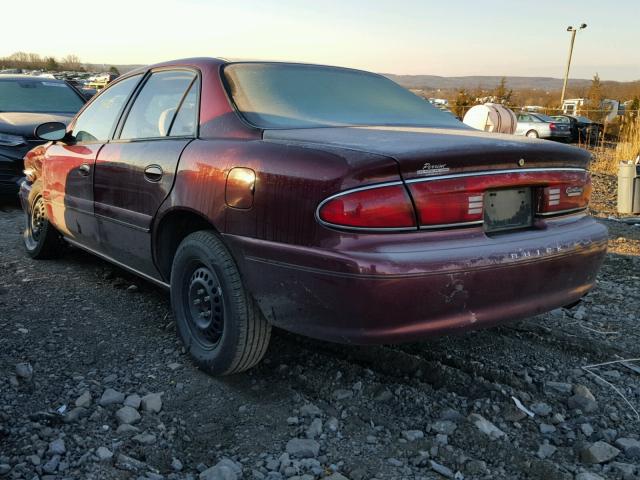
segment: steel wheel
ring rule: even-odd
[[[244,286],[236,263],[216,232],[204,230],[189,234],[180,244],[173,259],[170,282],[172,307],[176,321],[178,334],[195,363],[202,369],[214,375],[224,375],[244,371],[258,363],[265,353],[269,343],[271,327]]]
[[[214,348],[219,341],[222,335],[224,324],[224,303],[221,284],[216,274],[206,266],[200,264],[195,267],[190,277],[187,292],[185,296],[186,305],[185,311],[189,312],[189,326],[195,339],[205,348]]]
[[[26,213],[26,231],[25,242],[28,248],[32,249],[36,247],[41,237],[46,221],[46,213],[44,201],[42,197],[38,197],[32,206],[31,211]]]

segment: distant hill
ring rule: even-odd
[[[446,77],[430,75],[405,75],[383,74],[406,88],[431,90],[442,89],[472,89],[476,88],[491,89],[497,87],[502,77],[500,76],[472,76]],[[506,79],[508,87],[514,89],[523,89],[558,90],[562,88],[562,79],[550,77],[535,77],[507,76]],[[568,84],[572,87],[577,88],[589,87],[591,83],[591,79],[570,79]]]
[[[457,90],[462,88],[472,90],[479,87],[486,90],[495,88],[500,82],[502,76],[453,76],[449,77],[430,75],[401,75],[382,73],[387,77],[406,88],[428,90]],[[507,87],[514,90],[532,89],[544,91],[559,91],[562,87],[562,79],[551,77],[540,77],[506,76]],[[630,82],[605,81],[602,82],[604,86],[611,87],[616,90],[633,87],[635,92],[639,87],[640,81]],[[569,79],[569,89],[588,89],[591,84],[591,79]],[[121,74],[143,66],[139,64],[126,64],[124,65],[114,65]],[[107,71],[112,64],[86,64],[87,69],[93,71]]]

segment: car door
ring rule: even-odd
[[[112,140],[101,149],[97,158],[94,175],[95,210],[102,253],[138,272],[156,278],[158,273],[153,264],[150,233],[153,218],[161,204],[170,192],[181,153],[187,145],[197,134],[197,118],[199,90],[199,80],[197,72],[187,69],[161,69],[150,72],[129,105]]]
[[[67,142],[58,142],[48,147],[44,161],[43,176],[43,197],[47,205],[49,217],[59,230],[69,239],[93,250],[99,243],[94,215],[93,190],[94,166],[98,153],[110,137],[129,96],[143,75],[135,75],[113,84],[98,96],[79,113],[71,128],[71,140]]]
[[[518,120],[515,133],[517,135],[525,135],[528,129],[530,120],[530,116],[526,114],[519,114],[517,118]]]

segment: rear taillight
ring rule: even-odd
[[[549,125],[550,130],[556,130],[556,128],[557,128],[555,123],[551,122]]]
[[[349,191],[330,197],[319,205],[317,216],[322,222],[331,226],[351,228],[376,229],[416,229],[416,220],[411,200],[403,184],[376,186]]]
[[[489,190],[525,187],[533,187],[535,214],[541,216],[547,216],[585,209],[588,205],[591,188],[589,172],[581,170],[557,170],[549,169],[512,172],[490,172],[475,174],[463,174],[443,179],[434,178],[410,180],[407,183],[416,207],[420,228],[434,228],[480,224],[484,222],[484,193]]]
[[[418,227],[428,229],[480,225],[484,222],[484,201],[486,192],[508,189],[530,188],[533,196],[532,215],[544,217],[580,211],[587,208],[591,191],[590,173],[580,169],[549,169],[483,172],[413,179],[407,181],[405,186],[401,183],[360,188],[337,194],[323,201],[318,207],[317,218],[326,225],[345,228],[372,230],[413,230]]]
[[[443,180],[418,182],[409,184],[409,189],[414,200],[418,214],[419,225],[423,227],[446,226],[457,224],[482,223],[483,215],[483,193],[486,188],[483,177],[462,177]]]
[[[548,186],[542,189],[539,193],[537,210],[539,215],[544,216],[556,215],[560,213],[583,209],[587,207],[589,203],[591,191],[591,179],[589,173],[585,172],[571,175],[567,174],[563,175],[562,177],[550,182]]]

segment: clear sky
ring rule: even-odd
[[[301,61],[339,65],[397,74],[563,76],[569,42],[568,26],[587,22],[588,28],[577,35],[571,78],[589,78],[597,71],[604,80],[640,80],[640,0],[369,0],[154,0],[98,0],[93,2],[40,0],[3,0],[3,19],[0,34],[0,57],[21,50],[60,57],[75,52],[85,63],[144,64],[182,57],[205,56]]]

